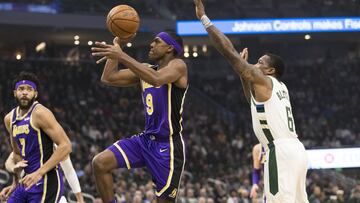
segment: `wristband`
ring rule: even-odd
[[[252,184],[258,184],[260,179],[260,175],[261,169],[253,169],[252,176]]]
[[[203,15],[200,20],[201,20],[202,23],[205,28],[206,29],[213,25],[213,24],[210,20],[206,15]]]

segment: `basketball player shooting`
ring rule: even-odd
[[[185,162],[185,148],[181,133],[182,131],[182,113],[184,100],[188,85],[188,80],[187,67],[184,61],[180,58],[183,52],[183,44],[181,38],[171,31],[167,31],[158,33],[150,45],[149,59],[157,63],[153,65],[139,62],[125,53],[121,48],[117,36],[114,40],[112,45],[95,42],[96,46],[92,48],[92,55],[106,58],[106,62],[101,79],[102,83],[112,86],[123,87],[137,85],[141,85],[145,116],[145,130],[142,132],[129,138],[119,140],[107,149],[96,156],[93,160],[93,167],[97,188],[104,203],[112,203],[117,201],[114,198],[112,170],[119,168],[136,168],[147,167],[151,174],[156,186],[156,195],[159,203],[166,202],[175,202],[178,192],[181,176]],[[119,62],[126,68],[118,70]]]
[[[264,171],[264,183],[266,200],[270,203],[308,203],[306,189],[307,158],[305,149],[302,143],[298,140],[295,127],[288,91],[286,85],[281,81],[285,67],[281,57],[268,53],[259,58],[257,64],[252,65],[247,62],[248,50],[245,48],[241,54],[238,53],[229,39],[215,27],[205,13],[205,9],[201,0],[194,0],[197,16],[204,26],[212,43],[215,47],[229,62],[242,81],[243,90],[248,101],[251,107],[252,120],[255,133],[262,146],[266,148],[266,160]]]

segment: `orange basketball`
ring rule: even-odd
[[[140,20],[138,14],[135,9],[130,6],[126,5],[119,5],[111,9],[107,16],[107,27],[111,33],[115,36],[119,37],[121,39],[127,39],[132,38],[133,34],[137,32],[140,24]]]

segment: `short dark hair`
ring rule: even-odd
[[[37,87],[37,92],[39,88],[39,80],[37,76],[34,73],[23,71],[21,72],[17,75],[13,81],[13,86],[15,90],[15,86],[17,82],[24,80],[28,80],[34,82]]]
[[[184,45],[183,47],[183,41],[182,37],[181,37],[178,35],[177,35],[176,31],[171,29],[168,29],[164,31],[171,36],[183,49]],[[177,52],[174,48],[174,54],[175,56],[179,54]]]
[[[279,56],[268,52],[264,54],[266,55],[271,59],[268,62],[271,67],[275,68],[276,72],[276,77],[279,79],[281,79],[285,72],[286,66],[285,68],[285,63],[284,63],[282,58]]]

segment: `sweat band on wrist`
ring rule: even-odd
[[[252,176],[252,184],[258,184],[260,180],[260,177],[261,169],[253,169]]]
[[[201,20],[202,23],[205,28],[206,29],[213,25],[213,24],[210,20],[206,15],[203,15],[200,20]]]

